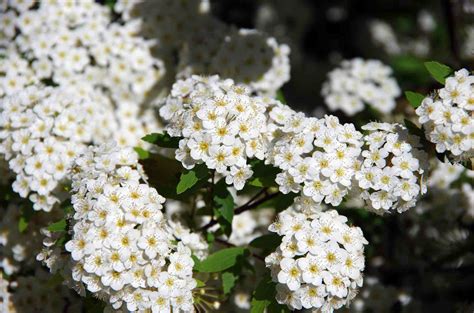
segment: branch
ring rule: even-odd
[[[250,210],[271,199],[275,197],[280,194],[278,192],[271,194],[266,194],[266,196],[257,201],[253,202],[257,197],[266,192],[265,188],[250,200],[250,201],[234,210],[234,215],[237,215],[249,210]],[[217,220],[211,220],[208,224],[204,225],[200,230],[203,231],[208,229],[216,224],[217,224]]]

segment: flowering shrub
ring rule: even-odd
[[[429,8],[416,9],[416,21],[389,23],[380,16],[362,23],[357,14],[365,5],[347,7],[343,4],[317,4],[298,0],[251,2],[256,14],[249,14],[247,4],[203,0],[109,1],[6,1],[0,7],[0,312],[287,312],[291,311],[408,312],[463,310],[470,311],[474,208],[473,99],[472,74],[467,68],[456,71],[436,61],[421,63],[417,56],[441,58],[462,67],[451,17],[446,30]],[[351,31],[351,38],[325,37],[328,24],[338,25],[338,31]],[[449,41],[449,53],[436,55],[430,50],[435,42],[440,48]],[[383,48],[367,53],[367,39]],[[450,13],[463,11],[446,2]],[[410,25],[417,24],[421,31],[413,35]],[[399,24],[405,27],[403,34],[396,32]],[[305,38],[317,38],[315,46]]]

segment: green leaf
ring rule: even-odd
[[[276,99],[282,103],[285,104],[287,103],[284,95],[281,89],[277,91],[276,95]]]
[[[59,221],[51,224],[47,227],[48,230],[52,232],[61,232],[66,230],[67,223],[65,219],[63,219]]]
[[[204,260],[200,262],[195,264],[194,269],[198,272],[208,273],[215,272],[220,272],[225,270],[233,266],[237,263],[239,258],[243,257],[247,251],[244,247],[233,247],[220,250],[214,253],[209,256]]]
[[[251,308],[250,313],[262,313],[266,310],[264,309],[269,306],[275,298],[275,283],[272,282],[269,274],[265,275],[257,286],[253,294],[251,302]]]
[[[192,169],[184,173],[182,173],[178,184],[176,188],[176,194],[180,194],[184,192],[192,187],[199,181],[208,177],[208,172],[207,168],[203,165],[202,164],[196,166]]]
[[[21,216],[18,223],[18,229],[20,233],[21,233],[25,232],[28,226],[28,222],[24,216]]]
[[[233,219],[234,213],[234,200],[232,194],[228,191],[227,186],[223,178],[215,185],[214,192],[214,197],[213,199],[215,204],[215,208],[218,210],[218,214],[224,218],[228,222],[231,224]]]
[[[276,176],[280,171],[279,169],[270,165],[266,165],[263,161],[259,160],[252,161],[252,170],[254,173],[248,183],[250,185],[256,187],[273,187],[277,186],[276,181],[275,183]]]
[[[424,98],[426,98],[422,94],[410,91],[406,91],[405,94],[406,97],[409,102],[414,109],[418,108],[421,104]]]
[[[150,153],[146,150],[143,150],[145,149],[139,147],[135,147],[134,149],[137,153],[139,157],[139,159],[144,160],[149,158],[150,157]]]
[[[425,62],[424,64],[426,68],[433,78],[440,83],[443,84],[445,83],[445,79],[453,73],[453,70],[448,66],[435,61],[431,61],[429,62]]]
[[[198,279],[195,278],[194,280],[195,280],[197,284],[196,287],[197,288],[201,288],[206,286],[206,284],[202,281]]]
[[[172,137],[168,134],[166,132],[162,133],[156,133],[148,134],[141,139],[149,143],[157,145],[164,148],[173,148],[175,149],[179,147],[179,142],[181,138],[176,137]]]
[[[281,243],[281,237],[278,235],[274,233],[269,233],[271,234],[266,234],[256,238],[248,244],[252,247],[269,250],[275,250]]]
[[[224,272],[222,275],[222,283],[224,295],[225,294],[231,293],[230,292],[235,285],[235,283],[237,280],[237,276],[233,275],[235,274],[231,272]]]

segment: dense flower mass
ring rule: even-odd
[[[207,167],[226,177],[226,182],[233,185],[237,190],[242,189],[246,181],[252,176],[253,172],[249,163],[250,158],[263,159],[266,151],[267,113],[268,104],[265,98],[251,96],[249,89],[242,85],[237,85],[230,79],[220,80],[218,76],[205,77],[193,76],[175,83],[165,106],[160,109],[161,116],[170,123],[165,128],[171,136],[183,137],[179,143],[179,147],[176,151],[176,158],[188,169],[193,168],[196,164],[205,163]]]
[[[473,116],[474,108],[474,76],[470,74],[465,68],[455,72],[454,75],[446,79],[444,88],[437,90],[433,96],[429,96],[425,98],[420,106],[415,110],[423,127],[428,140],[436,144],[436,151],[440,153],[448,152],[453,156],[455,160],[465,160],[474,157],[474,120]]]
[[[363,281],[362,274],[364,267],[364,245],[368,243],[364,237],[360,228],[347,225],[347,218],[333,210],[325,212],[317,212],[310,216],[294,211],[292,207],[280,213],[276,222],[269,226],[269,230],[282,236],[282,242],[275,252],[271,254],[265,259],[266,265],[270,268],[273,281],[277,282],[277,292],[276,299],[281,304],[286,304],[291,310],[310,309],[319,309],[323,312],[329,312],[349,303],[356,295],[358,287],[362,286]]]
[[[395,79],[390,76],[392,72],[391,68],[376,60],[365,60],[357,58],[350,60],[344,60],[339,68],[337,68],[328,74],[328,80],[323,86],[322,93],[329,109],[333,111],[337,110],[341,110],[346,114],[350,116],[354,115],[364,109],[365,104],[376,110],[386,114],[391,112],[395,107],[396,103],[395,100],[400,94],[400,89]]]
[[[257,30],[237,29],[226,24],[211,15],[209,1],[205,0],[175,1],[167,0],[149,2],[117,1],[115,9],[125,21],[139,20],[142,26],[141,33],[145,38],[158,40],[162,45],[154,47],[155,54],[166,61],[166,67],[177,67],[177,76],[183,78],[193,75],[206,75],[217,74],[224,78],[230,78],[239,83],[246,83],[252,90],[266,94],[274,94],[290,77],[289,50],[288,46],[277,42],[274,37],[269,37]],[[172,64],[174,50],[179,52],[179,59],[177,64]]]
[[[137,30],[138,25],[133,23],[119,24],[113,22],[109,9],[90,0],[85,1],[70,1],[66,3],[46,1],[37,4],[33,1],[21,1],[21,5],[13,1],[7,1],[5,11],[2,15],[0,34],[12,42],[7,45],[7,58],[0,61],[0,72],[5,75],[0,80],[0,94],[10,94],[22,89],[26,85],[40,81],[51,81],[60,85],[74,85],[86,81],[96,87],[106,88],[112,99],[117,102],[131,102],[140,103],[148,92],[164,73],[164,67],[161,61],[152,57],[150,53],[150,44],[141,38],[133,35]]]
[[[190,249],[181,242],[177,243],[168,227],[161,211],[164,200],[155,189],[142,182],[142,176],[136,155],[132,149],[118,149],[112,146],[101,146],[89,150],[75,162],[72,201],[75,211],[72,239],[64,246],[71,254],[73,265],[73,279],[84,283],[89,291],[106,297],[115,309],[122,307],[130,311],[138,311],[149,309],[158,312],[172,310],[192,311],[193,301],[191,290],[197,285],[192,276],[193,262]]]
[[[336,206],[340,204],[344,196],[348,193],[355,173],[359,166],[358,158],[361,152],[362,141],[361,140],[362,134],[356,130],[353,124],[341,124],[336,116],[326,116],[322,119],[307,117],[302,113],[294,113],[291,109],[284,107],[275,107],[270,113],[277,132],[268,153],[267,161],[281,169],[281,173],[277,175],[276,180],[281,192],[286,194],[290,192],[296,193],[301,191],[304,196],[311,197],[316,204],[323,202]]]
[[[426,154],[420,149],[419,138],[409,134],[407,129],[399,124],[377,123],[369,123],[361,128],[369,132],[364,137],[366,148],[362,153],[363,160],[360,169],[355,176],[358,187],[362,189],[361,196],[366,202],[369,208],[375,212],[382,213],[393,210],[403,212],[414,206],[417,200],[427,189],[423,181],[423,175],[427,166],[426,161]]]
[[[111,136],[109,124],[113,130],[114,123],[110,115],[110,108],[100,103],[101,99],[94,98],[94,94],[86,92],[83,94],[78,91],[67,88],[38,87],[32,86],[0,100],[0,152],[9,163],[9,167],[17,175],[12,187],[23,199],[28,197],[34,204],[34,210],[50,211],[54,204],[60,201],[62,192],[61,185],[66,178],[72,162],[86,147],[86,143],[101,142]]]

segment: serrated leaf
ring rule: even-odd
[[[222,275],[222,285],[224,294],[226,294],[230,293],[230,292],[235,285],[235,283],[237,280],[237,276],[233,275],[235,274],[231,272],[224,272]]]
[[[448,66],[435,61],[431,61],[429,62],[425,62],[424,64],[426,68],[433,78],[440,83],[443,84],[445,83],[445,79],[453,73],[453,70]]]
[[[281,237],[278,235],[274,233],[269,233],[271,234],[266,234],[256,238],[249,243],[249,246],[262,249],[270,250],[274,250],[280,245],[281,241]]]
[[[207,168],[203,165],[198,165],[194,168],[190,170],[186,172],[181,174],[181,176],[176,188],[176,192],[178,195],[184,192],[192,187],[201,180],[207,178],[208,176],[208,172]]]
[[[172,137],[168,134],[166,132],[162,133],[155,133],[149,134],[141,138],[143,140],[149,143],[157,145],[164,148],[172,148],[177,149],[179,146],[179,142],[181,138],[176,137]]]
[[[406,97],[409,102],[414,109],[418,108],[421,104],[424,98],[426,98],[422,94],[410,91],[406,91],[405,94]]]
[[[18,229],[20,233],[21,233],[25,232],[28,226],[28,222],[24,216],[21,216],[18,222]]]
[[[139,147],[135,147],[134,149],[137,153],[139,157],[139,159],[144,160],[149,158],[150,157],[150,153],[146,150],[142,149],[144,148]]]
[[[67,224],[65,219],[63,219],[59,221],[51,224],[47,227],[48,230],[52,232],[61,232],[66,230],[66,228]]]
[[[204,260],[194,265],[194,271],[206,273],[219,272],[223,271],[233,266],[238,262],[239,258],[243,257],[246,253],[246,249],[242,247],[233,247],[220,250],[214,253],[209,256]]]

